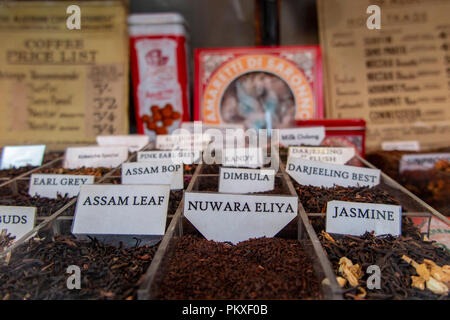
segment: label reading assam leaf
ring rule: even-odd
[[[355,149],[350,147],[289,147],[288,153],[288,157],[292,157],[314,161],[329,163],[338,164],[344,164],[354,157],[355,153]]]
[[[391,151],[395,150],[400,151],[420,151],[420,145],[419,141],[415,140],[413,141],[386,141],[382,142],[381,146],[383,151]]]
[[[168,185],[82,185],[77,201],[77,204],[72,229],[72,233],[76,235],[156,235],[160,236],[164,234],[170,190]]]
[[[317,127],[292,128],[284,129],[279,129],[280,144],[287,147],[288,146],[294,145],[298,146],[303,145],[319,145],[325,137],[325,129],[322,125]]]
[[[228,241],[235,243],[253,238],[264,237],[273,237],[293,219],[297,216],[298,202],[298,198],[291,196],[242,195],[233,195],[232,197],[228,194],[186,192],[184,202],[184,215],[198,230],[207,239],[221,242]]]
[[[103,146],[101,147],[94,146],[90,147],[73,147],[66,150],[63,168],[74,169],[82,167],[115,167],[126,161],[128,157],[128,147],[124,146]]]
[[[127,146],[130,153],[131,152],[135,152],[140,150],[148,144],[150,140],[150,137],[146,135],[116,135],[112,136],[97,136],[96,140],[99,146]]]
[[[5,146],[2,151],[1,162],[0,169],[8,169],[13,167],[17,168],[24,167],[28,165],[33,166],[38,166],[42,165],[46,145],[31,145],[29,146]]]
[[[42,197],[56,199],[58,194],[62,196],[67,195],[69,197],[77,196],[82,185],[90,184],[94,184],[94,176],[90,175],[76,175],[54,174],[32,174],[30,179],[29,194],[32,197],[36,195]]]
[[[445,160],[450,161],[450,153],[431,153],[429,154],[419,154],[403,155],[400,161],[399,165],[399,169],[400,173],[406,170],[428,170],[434,167],[435,163],[440,160]]]
[[[289,157],[286,168],[287,173],[301,185],[307,185],[329,187],[336,185],[347,187],[364,186],[374,186],[379,184],[380,180],[380,170],[376,169],[372,169],[343,165],[336,165]]]
[[[123,163],[122,166],[122,184],[168,184],[172,190],[183,189],[183,164],[174,164],[169,161],[156,161],[154,162],[145,162]]]
[[[200,163],[201,159],[202,151],[176,150],[174,151],[142,151],[138,152],[137,157],[137,162],[149,162],[165,160],[172,163],[196,164]]]
[[[257,168],[263,166],[263,153],[262,148],[226,148],[221,150],[222,158],[222,165],[232,167],[242,167]]]
[[[274,189],[275,181],[275,170],[269,169],[250,169],[228,168],[220,167],[219,188],[219,192],[224,193],[243,193],[266,192]]]
[[[28,232],[32,230],[35,223],[36,207],[8,206],[0,206],[0,231],[7,228],[7,232],[16,237],[15,240],[19,239]]]
[[[380,204],[352,202],[340,201],[331,201],[327,203],[326,228],[326,233],[345,234],[359,236],[365,233],[374,231],[376,236],[388,234],[395,236],[401,235],[401,206]]]

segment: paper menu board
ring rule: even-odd
[[[362,117],[367,121],[367,137],[366,144],[369,151],[380,149],[382,141],[403,140],[418,140],[423,150],[447,146],[450,132],[450,115],[449,102],[450,74],[448,70],[450,66],[450,21],[447,16],[450,11],[450,1],[432,1],[418,0],[414,1],[318,0],[318,6],[320,37],[324,58],[324,80],[325,84],[326,114],[328,118]],[[377,4],[381,9],[381,30],[369,30],[366,25],[366,20],[371,15],[366,13],[367,6]]]
[[[0,145],[15,144],[46,144],[48,149],[63,149],[69,145],[84,145],[93,143],[97,135],[128,133],[128,43],[126,19],[127,10],[122,1],[86,2],[77,2],[81,13],[81,30],[71,30],[67,29],[66,20],[70,15],[65,12],[70,3],[58,1],[26,1],[14,2],[10,1],[0,8],[0,94],[2,98],[0,102]]]

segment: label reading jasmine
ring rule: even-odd
[[[126,161],[128,157],[128,147],[124,146],[94,146],[90,147],[75,147],[67,148],[63,167],[70,169],[74,169],[82,167],[115,167]]]
[[[340,201],[331,201],[327,203],[326,226],[326,233],[345,234],[359,236],[365,233],[374,231],[376,236],[390,234],[394,236],[401,236],[401,206],[380,204],[352,202]]]
[[[379,184],[380,180],[380,170],[343,165],[338,165],[319,162],[290,157],[288,160],[286,168],[287,173],[301,185],[309,185],[321,187],[332,187],[336,185],[347,187],[364,186],[374,186]]]
[[[197,164],[201,161],[202,152],[197,150],[190,151],[188,150],[176,150],[172,151],[142,151],[138,152],[137,157],[137,162],[149,162],[165,160],[172,163]]]
[[[206,239],[223,242],[228,241],[235,243],[253,238],[264,237],[273,237],[293,219],[297,216],[298,202],[298,198],[293,196],[242,195],[233,195],[231,198],[229,194],[186,192],[184,200],[184,215],[203,235]]]
[[[325,129],[322,125],[317,127],[293,128],[279,129],[280,143],[281,145],[285,146],[298,145],[296,146],[305,145],[311,145],[315,146],[320,144],[325,137]]]
[[[274,189],[275,181],[275,170],[269,169],[251,169],[229,168],[220,167],[219,188],[219,192],[224,193],[243,193],[266,192]]]
[[[28,146],[5,146],[2,151],[0,169],[8,169],[12,167],[18,168],[30,165],[31,166],[38,166],[42,165],[46,145],[30,145]]]
[[[167,161],[156,161],[154,162],[145,162],[123,163],[122,166],[122,184],[166,184],[170,185],[170,188],[174,190],[179,189],[183,189],[183,164],[174,164]]]
[[[75,175],[53,174],[32,174],[30,179],[29,194],[32,197],[36,195],[42,197],[56,199],[58,194],[63,196],[67,194],[68,197],[73,197],[78,195],[81,185],[94,184],[94,176],[90,175]]]
[[[7,228],[7,233],[11,233],[11,236],[15,236],[15,241],[19,239],[24,235],[33,229],[35,223],[36,207],[8,206],[0,206],[0,231]]]
[[[83,185],[78,196],[72,231],[74,235],[153,235],[162,236],[165,230],[167,211],[170,191],[168,185]]]
[[[339,164],[344,164],[353,158],[355,154],[355,149],[350,147],[289,147],[288,153],[288,157],[292,157],[314,161],[330,163]]]

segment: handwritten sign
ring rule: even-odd
[[[128,147],[124,146],[94,146],[90,147],[73,147],[66,149],[65,158],[63,165],[64,168],[73,169],[84,167],[115,167],[126,161],[128,157]]]
[[[177,150],[173,151],[139,151],[137,155],[137,162],[146,162],[159,161],[163,160],[173,162],[171,163],[197,164],[201,162],[202,152],[197,150],[190,151],[188,150]]]
[[[176,164],[165,161],[145,162],[123,163],[122,166],[122,184],[168,184],[172,190],[183,189],[183,164]]]
[[[76,175],[54,174],[32,174],[30,179],[29,194],[32,197],[36,195],[42,197],[56,199],[58,194],[63,196],[67,194],[68,197],[73,197],[78,195],[81,186],[87,184],[94,184],[94,176],[90,175]]]
[[[206,239],[223,242],[228,241],[235,243],[253,238],[264,237],[273,237],[293,219],[297,216],[298,202],[297,197],[289,196],[240,195],[234,195],[232,197],[228,194],[186,192],[184,203],[184,215],[202,234]]]
[[[243,193],[266,192],[274,189],[275,181],[275,170],[269,169],[250,169],[230,168],[226,168],[220,167],[219,188],[219,192],[224,193]]]
[[[301,185],[307,185],[329,187],[336,185],[347,187],[364,186],[374,186],[379,184],[380,178],[380,170],[343,165],[337,165],[295,158],[289,158],[286,167],[286,172]]]
[[[0,206],[0,231],[7,228],[7,232],[16,237],[15,240],[20,239],[24,235],[33,229],[35,223],[36,207],[8,206]]]
[[[165,230],[167,212],[169,197],[169,185],[84,185],[81,188],[77,203],[72,229],[72,233],[77,235],[163,235]]]
[[[309,127],[295,128],[279,129],[280,144],[287,147],[292,145],[297,146],[306,145],[310,145],[314,146],[319,145],[325,137],[325,129],[322,125],[317,127]]]
[[[340,201],[331,201],[327,203],[326,226],[326,233],[345,234],[359,236],[365,233],[374,231],[376,236],[389,234],[396,236],[401,235],[401,206],[380,204],[352,202]]]
[[[28,165],[33,166],[38,166],[42,165],[46,145],[30,145],[28,146],[5,146],[2,151],[1,162],[0,169],[8,169],[13,167],[17,168],[24,167]]]
[[[314,161],[330,163],[339,164],[345,164],[355,156],[355,149],[350,147],[289,147],[288,157],[292,157]]]
[[[109,135],[105,136],[97,136],[96,140],[99,146],[127,146],[130,153],[131,152],[135,152],[142,149],[144,147],[150,142],[150,137],[146,135]]]
[[[399,169],[400,173],[407,170],[428,170],[434,167],[435,163],[440,160],[445,160],[450,161],[450,153],[430,153],[428,154],[417,154],[403,155],[400,161],[399,165]]]

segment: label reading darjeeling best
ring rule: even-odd
[[[172,190],[183,189],[183,165],[179,163],[178,164],[167,161],[157,161],[153,162],[145,162],[123,163],[122,166],[122,184],[168,184]]]
[[[18,168],[28,166],[38,166],[42,165],[46,145],[30,145],[28,146],[5,146],[2,151],[0,169],[8,169],[12,167]]]
[[[150,235],[162,236],[165,230],[167,211],[170,191],[168,185],[83,185],[78,196],[72,231],[74,235]]]
[[[430,153],[428,154],[417,154],[403,155],[400,161],[399,165],[399,169],[400,173],[407,170],[428,170],[434,167],[435,163],[440,160],[445,160],[450,161],[450,153]]]
[[[144,147],[150,142],[150,137],[146,135],[139,135],[120,135],[98,136],[96,138],[98,145],[103,146],[127,146],[130,153],[131,152],[135,152],[142,149]]]
[[[280,145],[286,146],[297,145],[297,146],[304,145],[311,145],[315,146],[320,144],[325,137],[325,129],[322,125],[317,127],[294,128],[280,129],[279,130]]]
[[[103,146],[101,147],[94,146],[90,147],[77,147],[67,148],[63,167],[70,169],[74,169],[82,167],[115,167],[126,161],[128,157],[128,147],[124,146]]]
[[[266,237],[273,237],[293,219],[297,216],[298,202],[298,198],[293,196],[242,195],[233,195],[231,198],[229,194],[186,192],[184,200],[184,215],[202,234],[207,239],[221,242],[228,241],[235,243],[247,240],[251,238]]]
[[[32,174],[30,179],[29,194],[31,196],[37,196],[56,199],[58,195],[72,197],[77,196],[82,185],[93,184],[95,176],[89,175],[76,175],[54,174]]]
[[[362,235],[366,232],[374,232],[376,236],[390,234],[394,236],[401,236],[401,206],[380,204],[352,202],[340,201],[331,201],[327,203],[326,226],[326,232],[328,233],[353,235],[358,236]]]
[[[337,165],[289,157],[286,168],[286,172],[301,185],[309,185],[321,187],[332,187],[336,185],[347,187],[366,186],[375,186],[379,184],[380,180],[380,170],[344,165]]]
[[[288,153],[288,157],[292,157],[314,161],[330,163],[339,164],[344,164],[353,158],[355,154],[355,149],[350,147],[289,147]]]
[[[251,169],[229,168],[220,167],[219,184],[219,192],[224,193],[249,193],[270,191],[274,189],[275,181],[275,170],[271,169]]]
[[[0,206],[0,231],[7,228],[7,233],[11,233],[11,236],[15,236],[15,240],[19,239],[24,235],[33,229],[35,223],[36,207],[8,206]]]
[[[173,163],[196,164],[200,163],[202,154],[202,152],[198,150],[176,150],[172,151],[139,151],[137,155],[137,162],[149,162],[165,160],[165,161]]]

